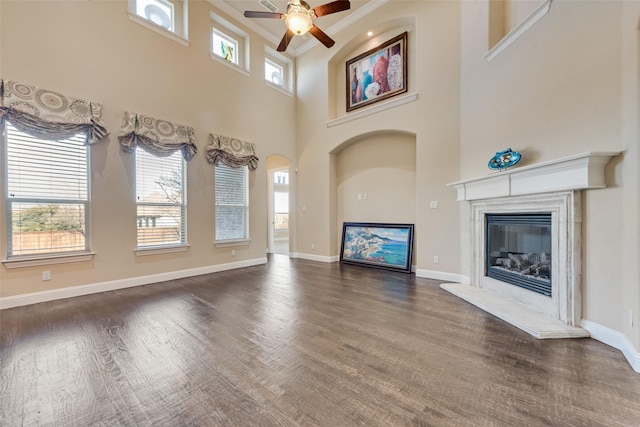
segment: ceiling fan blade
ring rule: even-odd
[[[290,30],[287,29],[287,30],[280,43],[277,49],[278,52],[283,52],[287,50],[288,45],[293,38],[294,37],[294,33]]]
[[[281,13],[265,12],[259,11],[244,11],[244,16],[248,18],[270,18],[281,19],[284,15]]]
[[[318,17],[338,12],[350,9],[350,2],[346,0],[337,0],[326,4],[315,7],[313,11],[317,17]]]
[[[328,48],[332,47],[335,43],[336,42],[332,39],[325,33],[319,28],[317,26],[313,25],[309,31],[312,35]]]

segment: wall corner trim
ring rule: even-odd
[[[121,289],[189,277],[247,267],[266,264],[268,259],[265,257],[230,263],[221,264],[143,276],[129,278],[91,284],[49,290],[19,295],[0,298],[0,310],[68,298]]]
[[[433,279],[437,280],[441,280],[454,283],[465,283],[465,276],[458,274],[438,271],[421,269],[416,269],[415,271],[416,277]],[[468,276],[466,279],[467,283],[469,281]]]
[[[312,254],[300,253],[291,253],[289,258],[296,258],[314,261],[328,263],[339,262],[339,256],[324,256]]]
[[[640,373],[640,353],[634,346],[625,334],[588,320],[583,319],[581,322],[581,326],[589,332],[592,338],[597,340],[621,351],[635,372]]]

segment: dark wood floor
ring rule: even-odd
[[[1,311],[0,425],[7,426],[32,425],[88,426],[93,425],[288,426],[415,425],[448,426],[640,426],[640,375],[634,373],[620,352],[594,340],[537,340],[438,288],[438,282],[396,272],[312,262],[274,255],[266,265]]]

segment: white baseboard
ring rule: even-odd
[[[426,278],[440,280],[448,282],[457,283],[465,283],[464,280],[465,276],[458,274],[430,270],[420,269],[415,270],[416,277]],[[467,282],[468,284],[468,277]]]
[[[290,258],[297,258],[327,263],[330,263],[339,261],[339,256],[322,256],[313,254],[299,253],[290,253]]]
[[[604,343],[621,351],[631,366],[634,371],[640,373],[640,352],[636,349],[627,336],[620,332],[598,324],[588,320],[581,320],[581,326],[589,332],[592,338]]]
[[[243,261],[169,272],[151,275],[116,280],[92,284],[69,287],[0,298],[0,310],[21,306],[91,294],[143,285],[194,276],[213,273],[240,268],[266,264],[268,259],[266,257]]]

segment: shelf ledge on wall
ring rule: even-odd
[[[519,24],[515,27],[501,40],[492,47],[484,56],[489,63],[537,22],[548,13],[552,0],[543,0],[537,8]]]
[[[389,101],[380,103],[375,105],[349,114],[345,116],[330,120],[326,122],[328,128],[336,126],[355,120],[383,111],[416,101],[418,97],[417,93],[408,94],[394,97]]]

